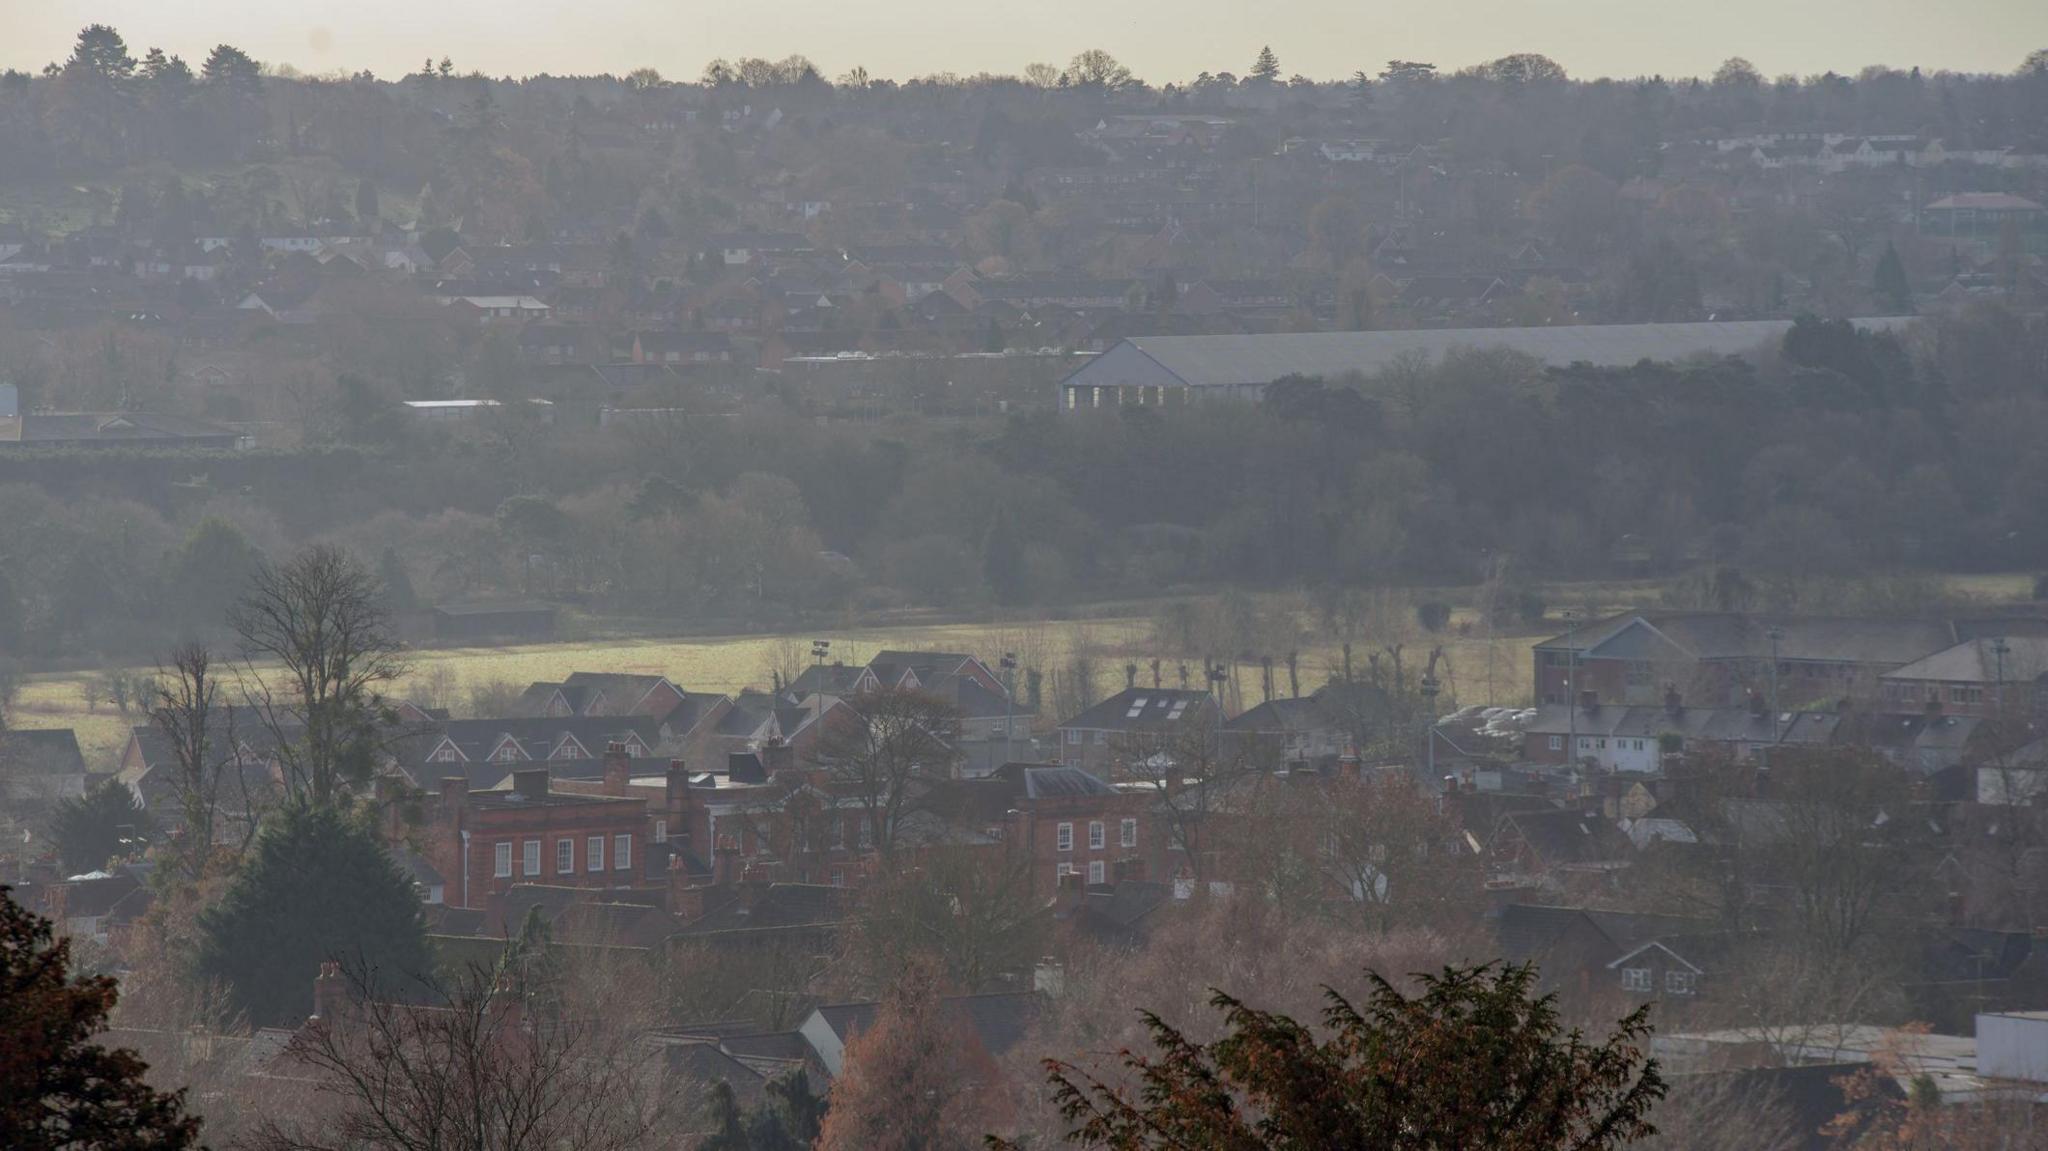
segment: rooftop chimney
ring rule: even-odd
[[[545,800],[549,793],[549,770],[545,767],[521,769],[514,771],[512,776],[514,793],[528,800]]]
[[[1581,708],[1587,711],[1597,710],[1599,705],[1597,689],[1584,689],[1579,694],[1579,701]]]
[[[466,806],[468,783],[466,776],[456,775],[442,777],[439,786],[442,809],[452,816],[458,815]]]
[[[1064,972],[1063,965],[1051,957],[1041,959],[1034,968],[1033,979],[1033,991],[1048,997],[1058,997],[1064,991]]]
[[[713,881],[715,886],[728,887],[736,883],[740,877],[739,846],[732,836],[718,836],[714,851]]]
[[[324,961],[320,965],[314,988],[313,1018],[332,1024],[341,1019],[348,1003],[348,990],[338,962]]]
[[[1667,685],[1664,695],[1664,703],[1667,713],[1675,717],[1683,711],[1683,700],[1681,694],[1675,685]]]
[[[763,768],[770,777],[783,771],[793,769],[795,765],[794,748],[780,737],[771,737],[763,742],[759,752],[759,757]]]
[[[687,798],[688,774],[684,759],[676,758],[670,760],[665,776],[665,804],[670,811],[680,810]]]
[[[608,796],[622,797],[626,795],[631,772],[631,761],[624,743],[619,741],[609,741],[603,756],[603,793]]]
[[[669,909],[672,915],[685,921],[701,918],[706,911],[706,888],[693,886],[681,855],[672,854],[668,862],[668,879]]]

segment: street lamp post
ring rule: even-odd
[[[1997,675],[1995,704],[1999,721],[2004,722],[2005,671],[2005,658],[2012,651],[2005,637],[2001,636],[1994,641],[1992,649],[1997,661]]]
[[[1004,762],[1010,762],[1013,757],[1012,743],[1014,727],[1013,709],[1014,705],[1014,673],[1019,664],[1015,652],[1003,652],[999,662],[1003,675],[1005,695]]]
[[[1436,721],[1435,701],[1441,689],[1441,685],[1434,673],[1426,672],[1418,686],[1425,705],[1423,736],[1425,744],[1425,761],[1429,779],[1434,781],[1434,728]]]
[[[1778,686],[1779,644],[1784,634],[1783,629],[1776,625],[1771,625],[1766,632],[1771,648],[1769,675],[1770,692],[1769,701],[1773,731],[1772,745],[1776,744],[1782,740],[1782,726]]]
[[[1206,676],[1215,707],[1215,729],[1216,735],[1214,755],[1217,761],[1221,761],[1223,753],[1222,741],[1223,725],[1223,711],[1221,701],[1222,684],[1228,680],[1228,674],[1220,664],[1212,663],[1207,671]]]
[[[1568,625],[1567,638],[1567,672],[1564,695],[1568,718],[1568,730],[1566,746],[1568,764],[1576,764],[1576,720],[1577,698],[1575,678],[1576,630],[1579,614],[1576,609],[1567,608],[1561,613]]]

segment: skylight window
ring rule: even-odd
[[[1141,696],[1136,698],[1127,712],[1126,719],[1138,718],[1148,703],[1148,697]]]

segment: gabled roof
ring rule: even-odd
[[[64,729],[0,729],[0,767],[16,773],[31,772],[48,775],[72,775],[85,773],[87,768],[73,730]]]
[[[1062,765],[1034,765],[1011,763],[998,769],[992,776],[1009,782],[1018,789],[1022,797],[1030,799],[1067,798],[1086,796],[1113,796],[1121,793],[1092,774],[1080,768]]]
[[[707,909],[704,915],[681,926],[675,933],[677,937],[698,936],[730,931],[830,927],[843,922],[848,914],[851,893],[846,888],[815,884],[774,883],[751,900],[736,891],[725,891],[726,901]]]
[[[940,1002],[945,1014],[968,1026],[990,1056],[1000,1057],[1024,1038],[1041,1010],[1040,998],[1033,992],[1020,992],[947,997]],[[871,1025],[878,1006],[875,1002],[821,1005],[814,1011],[842,1042]]]
[[[1700,931],[1707,921],[1670,915],[1608,911],[1596,909],[1516,903],[1503,907],[1495,924],[1503,952],[1514,960],[1540,958],[1557,946],[1574,929],[1582,930],[1616,953],[1628,952],[1651,940]]]
[[[2048,636],[2018,635],[2010,637],[1985,637],[1970,639],[1935,652],[1884,674],[1884,680],[1919,680],[1974,684],[1997,684],[2002,669],[2006,682],[2027,682],[2048,673]],[[2002,643],[2006,649],[2002,656],[1997,649]]]
[[[1512,829],[1546,866],[1607,862],[1626,857],[1631,851],[1632,844],[1612,823],[1598,815],[1565,809],[1546,811],[1512,812],[1502,817],[1503,827]]]
[[[1955,643],[1956,624],[1936,619],[1785,616],[1779,617],[1708,611],[1648,611],[1622,613],[1554,636],[1536,645],[1538,650],[1576,650],[1584,658],[1655,659],[1652,643],[1668,643],[1674,652],[1698,660],[1769,659],[1773,652],[1772,628],[1778,629],[1775,651],[1781,661],[1847,662],[1898,666]]]
[[[1958,193],[1938,200],[1928,205],[1928,210],[1960,210],[2026,212],[2043,212],[2043,206],[2026,198],[2006,193]]]
[[[1121,692],[1085,710],[1059,726],[1064,729],[1146,732],[1178,731],[1193,724],[1211,722],[1207,709],[1215,706],[1211,693],[1199,690],[1164,688],[1132,688]]]
[[[1328,712],[1314,696],[1271,699],[1226,721],[1224,727],[1228,731],[1266,734],[1279,733],[1311,732],[1341,727],[1342,721]]]

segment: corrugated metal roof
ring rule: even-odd
[[[1626,366],[1642,360],[1671,361],[1702,355],[1739,355],[1779,341],[1791,327],[1790,321],[1758,321],[1233,335],[1139,336],[1125,341],[1192,386],[1261,386],[1289,374],[1332,377],[1355,371],[1370,374],[1416,356],[1433,362],[1455,349],[1504,349],[1532,356],[1553,367],[1582,362],[1600,366]],[[1895,330],[1910,322],[1910,317],[1854,320],[1861,329]],[[1088,372],[1086,367],[1076,373],[1075,383]]]

